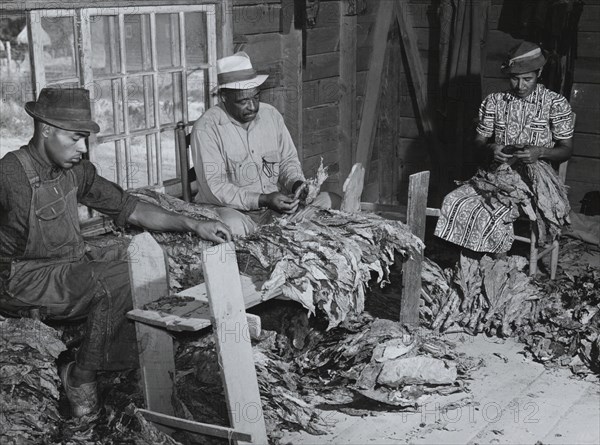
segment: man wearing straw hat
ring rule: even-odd
[[[192,155],[199,185],[195,201],[213,206],[221,218],[230,228],[233,234],[242,236],[254,232],[258,226],[271,222],[276,216],[297,214],[299,204],[308,193],[308,186],[305,180],[295,146],[281,114],[271,105],[260,102],[260,87],[269,76],[257,74],[245,51],[217,60],[219,104],[211,108],[194,124],[191,140]],[[339,198],[332,194],[321,192],[311,204],[316,207],[329,208],[336,205]],[[304,218],[310,212],[302,211]]]
[[[565,97],[544,87],[538,80],[546,60],[542,49],[536,44],[524,41],[511,50],[500,71],[509,76],[510,90],[488,95],[481,104],[475,142],[479,149],[490,153],[494,160],[492,167],[494,179],[481,173],[445,197],[435,232],[439,237],[473,251],[502,254],[510,249],[514,240],[513,223],[522,211],[538,221],[538,240],[543,241],[547,234],[553,236],[560,232],[561,226],[568,222],[569,206],[566,191],[550,164],[562,162],[570,158],[573,149],[572,138],[574,130],[573,115],[569,104]],[[529,188],[519,206],[502,204],[509,200],[516,201],[515,184],[498,193],[488,189],[488,183],[502,177],[521,183],[520,189]],[[514,170],[519,176],[512,175]],[[477,187],[483,183],[485,187]]]
[[[201,238],[217,242],[228,241],[231,237],[227,227],[217,221],[201,221],[168,212],[155,205],[139,201],[116,185],[98,175],[93,164],[82,158],[87,151],[86,138],[100,128],[91,118],[89,92],[84,89],[43,88],[37,101],[27,103],[24,108],[34,119],[34,134],[28,145],[7,154],[0,161],[0,312],[12,316],[38,314],[42,319],[57,320],[87,319],[86,330],[75,360],[61,370],[61,379],[74,416],[80,417],[94,413],[99,407],[96,380],[97,371],[138,367],[134,326],[125,318],[132,305],[127,258],[125,254],[84,244],[79,225],[77,205],[81,203],[109,216],[120,226],[130,223],[149,230],[194,232]]]

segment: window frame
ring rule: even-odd
[[[77,82],[79,86],[92,90],[96,81],[105,80],[120,82],[122,107],[116,103],[115,89],[111,88],[113,96],[113,115],[117,128],[116,116],[120,109],[124,114],[122,122],[123,129],[115,128],[114,134],[100,136],[93,134],[88,138],[90,161],[95,162],[97,146],[107,142],[115,142],[116,146],[116,182],[126,188],[133,188],[134,181],[130,173],[131,137],[146,137],[146,167],[149,186],[163,186],[176,183],[180,176],[179,167],[179,152],[175,150],[176,177],[165,181],[162,172],[161,134],[170,131],[175,135],[176,122],[160,124],[160,106],[158,82],[160,74],[171,73],[181,73],[181,84],[172,88],[182,87],[176,94],[181,98],[181,116],[185,125],[190,125],[188,114],[186,35],[184,14],[191,12],[201,12],[206,14],[207,37],[207,61],[194,67],[206,70],[208,79],[207,107],[214,105],[216,100],[209,88],[217,83],[216,66],[218,42],[217,25],[218,2],[195,4],[179,4],[148,6],[82,7],[37,9],[28,11],[27,19],[31,56],[31,74],[32,88],[36,98],[43,86]],[[42,21],[43,17],[73,17],[77,77],[47,82],[44,63]],[[102,76],[94,76],[91,58],[92,51],[91,16],[116,16],[118,21],[118,41],[120,57],[117,72]],[[151,55],[151,69],[133,72],[127,72],[125,40],[125,17],[132,14],[149,17],[149,34],[150,48],[145,48]],[[144,97],[152,96],[154,124],[141,130],[131,131],[129,127],[127,83],[129,77],[141,77],[152,76],[152,87],[150,92],[143,81]],[[162,69],[158,67],[156,14],[178,14],[180,66]],[[94,118],[94,107],[92,107],[92,118]]]

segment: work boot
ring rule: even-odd
[[[63,368],[60,375],[66,395],[71,407],[71,413],[73,417],[82,417],[96,412],[99,408],[99,403],[96,382],[86,383],[79,386],[71,386],[68,382],[68,378],[71,371],[71,367],[75,365],[75,362],[71,362]]]

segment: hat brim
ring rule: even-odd
[[[269,76],[262,74],[258,74],[256,77],[248,80],[238,81],[219,85],[213,89],[215,93],[224,88],[227,89],[245,90],[255,88],[260,86],[266,81]]]
[[[82,121],[65,120],[46,118],[48,117],[41,116],[35,112],[35,101],[25,103],[25,111],[33,118],[52,126],[69,131],[81,131],[91,133],[98,133],[100,129],[99,125],[95,122],[90,120]]]
[[[540,69],[546,64],[547,58],[542,55],[534,59],[522,62],[516,62],[511,65],[505,62],[501,67],[501,72],[505,74],[522,74],[535,71]]]

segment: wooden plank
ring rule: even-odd
[[[179,430],[183,430],[194,433],[208,435],[227,439],[244,441],[249,443],[253,443],[253,437],[249,434],[237,431],[234,429],[222,426],[203,423],[162,414],[144,409],[137,409],[146,419],[152,422]]]
[[[408,66],[410,71],[410,78],[415,87],[415,96],[419,117],[419,121],[425,135],[429,142],[432,155],[432,163],[439,163],[444,161],[444,155],[440,145],[437,141],[436,137],[433,132],[433,125],[428,110],[428,98],[426,94],[426,80],[418,54],[416,38],[409,18],[405,11],[405,7],[404,3],[398,3],[394,9],[396,19],[398,23]],[[444,170],[440,170],[439,173],[442,177]],[[441,183],[445,183],[444,179]]]
[[[126,13],[133,14],[139,13],[140,5],[147,6],[165,6],[165,0],[146,0],[142,1],[134,0],[97,0],[92,3],[88,0],[62,0],[58,3],[39,2],[38,0],[5,0],[0,3],[0,10],[12,11],[35,10],[52,8],[88,8],[91,6],[113,7],[126,8]],[[168,6],[186,5],[190,4],[190,0],[169,0]],[[214,4],[216,0],[196,0],[193,2],[196,6],[202,4],[209,5]],[[266,0],[255,3],[264,3],[273,2],[273,0]]]
[[[173,408],[170,401],[173,393],[173,383],[171,373],[175,370],[173,343],[169,334],[163,329],[140,323],[135,323],[142,380],[142,387],[147,408],[153,411],[173,415]],[[147,304],[163,296],[168,295],[168,287],[166,258],[162,249],[149,233],[145,232],[133,237],[128,248],[129,268],[133,305],[134,309],[141,309]]]
[[[284,101],[284,120],[294,142],[298,153],[299,159],[303,159],[303,153],[304,147],[303,140],[304,136],[303,131],[303,113],[304,101],[302,89],[302,68],[303,46],[302,30],[291,26],[289,32],[282,37],[282,44],[283,50],[281,56],[283,60],[283,81],[285,90]]]
[[[371,157],[376,129],[376,125],[379,112],[379,105],[381,85],[387,44],[387,39],[390,26],[392,19],[394,6],[391,1],[379,2],[377,13],[375,31],[373,37],[373,51],[371,56],[366,88],[365,99],[363,104],[357,144],[356,149],[355,161],[366,167]],[[367,170],[367,180],[368,178],[368,168]]]
[[[577,113],[576,131],[595,134],[600,134],[600,127],[598,124],[598,117],[600,114],[600,84],[592,84],[574,83],[572,90],[570,102],[574,112]]]
[[[573,138],[574,151],[574,155],[578,156],[593,157],[597,158],[600,157],[600,135],[596,134],[592,134],[576,132]]]
[[[252,61],[253,67],[258,70],[264,69],[281,61],[284,42],[285,40],[291,38],[287,35],[284,35],[271,33],[269,34],[259,34],[247,36],[246,40],[241,49],[247,53]]]
[[[43,49],[43,45],[38,41],[41,39],[44,32],[42,28],[42,14],[37,11],[30,11],[27,15],[27,32],[31,50],[29,53],[30,61],[30,68],[33,97],[36,99],[40,92],[46,85],[45,67]]]
[[[338,27],[340,23],[340,14],[344,14],[344,8],[341,7],[342,1],[327,1],[325,2],[320,2],[318,14],[316,18],[316,22],[313,29],[316,29],[322,27]]]
[[[223,379],[225,396],[227,400],[230,423],[235,430],[251,434],[254,443],[268,443],[250,339],[241,334],[247,327],[242,289],[239,279],[239,272],[233,243],[225,243],[204,250],[202,256],[203,271],[208,291],[209,304],[214,322],[214,329],[221,373]]]
[[[337,126],[333,126],[324,129],[306,133],[303,137],[303,153],[306,158],[320,154],[324,152],[338,150],[339,134],[340,130]]]
[[[422,252],[415,254],[407,261],[403,263],[402,284],[402,293],[400,315],[400,321],[405,325],[417,328],[419,323],[419,305],[421,289],[421,271],[423,258],[423,254]],[[411,175],[409,182],[409,186],[407,212],[407,224],[413,233],[424,241],[425,231],[427,199],[430,173],[427,171]]]
[[[600,5],[591,5],[586,1],[584,6],[583,11],[578,24],[578,28],[577,28],[579,32],[599,32],[598,24],[600,23]]]
[[[596,158],[574,156],[569,160],[567,174],[567,181],[571,178],[581,182],[587,182],[591,184],[600,184],[600,159]]]
[[[400,117],[399,119],[400,123],[400,127],[399,136],[404,138],[417,139],[420,135],[418,128],[416,119],[408,117]]]
[[[341,78],[335,77],[327,78],[304,82],[302,88],[302,102],[304,107],[307,108],[315,107],[319,105],[330,104],[337,103],[341,98],[344,92],[341,82]],[[345,60],[343,56],[340,61],[345,62]]]
[[[578,57],[575,61],[574,77],[574,81],[578,83],[600,83],[600,58]]]
[[[356,151],[355,144],[357,133],[356,108],[357,75],[356,70],[357,54],[356,50],[357,44],[357,16],[353,16],[340,15],[340,26],[339,30],[340,36],[340,75],[338,87],[339,95],[340,114],[339,121],[340,126],[339,141],[340,177],[346,178],[349,174],[354,163],[354,158]]]
[[[306,55],[312,55],[338,51],[340,38],[338,27],[319,27],[321,28],[308,29],[306,35]]]
[[[339,108],[335,104],[331,105],[327,105],[303,110],[303,131],[306,133],[321,130],[330,127],[338,126],[339,120]]]
[[[364,182],[365,168],[360,164],[358,163],[353,165],[350,173],[345,180],[342,188],[343,196],[340,210],[347,212],[354,213],[361,211],[361,204],[360,199],[362,194]]]
[[[222,0],[220,8],[217,8],[218,14],[219,12],[217,29],[219,29],[221,34],[220,36],[217,57],[220,58],[233,54],[233,25],[232,21],[233,13],[233,0]]]
[[[306,57],[306,64],[303,79],[306,81],[339,76],[339,72],[340,52],[331,52],[327,53],[314,55],[310,55]]]
[[[600,58],[600,32],[581,32],[581,31],[577,33],[577,55],[583,57]],[[596,31],[598,29],[596,26]]]
[[[274,32],[279,32],[280,28],[280,22],[281,6],[277,4],[259,4],[261,5],[238,6],[234,6],[232,18],[234,34],[246,35],[253,34],[258,34]]]

